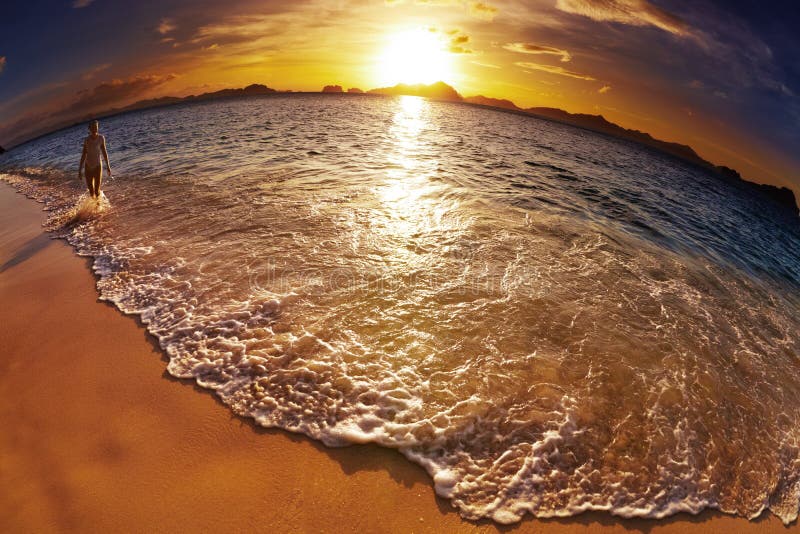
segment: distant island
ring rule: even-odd
[[[341,93],[345,92],[341,85],[327,85],[323,87],[321,93]],[[364,91],[358,88],[353,87],[346,90],[347,93],[363,93]]]
[[[656,139],[647,133],[624,128],[607,120],[601,115],[575,114],[556,108],[543,107],[521,108],[509,100],[493,98],[480,95],[465,97],[445,82],[440,81],[430,84],[398,84],[394,86],[372,89],[365,92],[357,88],[350,88],[345,92],[341,85],[325,85],[318,94],[329,94],[361,96],[418,96],[435,100],[461,103],[522,114],[566,124],[638,143],[710,171],[722,179],[749,187],[772,199],[795,215],[799,212],[795,196],[791,189],[744,180],[737,171],[728,167],[715,165],[699,156],[690,146]],[[115,108],[83,117],[77,122],[84,122],[92,118],[103,118],[127,112],[182,103],[251,96],[288,93],[293,91],[279,91],[262,84],[252,84],[243,88],[227,89],[182,97],[167,96],[153,99],[142,100],[120,108]],[[38,138],[60,129],[74,125],[77,121],[73,120],[56,126],[24,142]],[[0,154],[5,151],[0,146]]]
[[[454,101],[460,102],[465,100],[454,88],[444,82],[440,81],[429,85],[421,84],[398,84],[392,87],[379,88],[368,91],[368,94],[390,95],[394,96],[399,95],[403,95],[418,96],[437,100]]]

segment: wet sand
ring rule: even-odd
[[[655,532],[787,532],[781,521],[769,514],[754,522],[711,511],[694,516],[683,514],[664,520],[628,520],[597,512],[554,521],[530,518],[505,528],[487,521],[476,523],[462,520],[446,500],[435,497],[428,474],[395,451],[367,445],[332,450],[302,436],[261,428],[233,415],[207,391],[165,374],[165,357],[137,320],[98,300],[89,260],[77,257],[65,242],[51,239],[41,231],[42,207],[0,182],[0,418],[0,528],[2,532],[199,530],[204,531],[334,532]]]

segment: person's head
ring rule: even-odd
[[[99,128],[99,123],[97,120],[93,120],[89,123],[88,128],[91,134],[95,134],[98,132]]]

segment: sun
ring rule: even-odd
[[[387,45],[378,59],[377,74],[380,85],[394,85],[398,83],[414,84],[419,83],[429,84],[438,81],[452,81],[453,74],[452,57],[446,49],[446,44],[436,31],[424,29],[413,29],[393,34],[389,37]]]

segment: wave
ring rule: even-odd
[[[450,499],[464,517],[512,523],[529,513],[538,517],[568,516],[593,509],[628,517],[659,517],[711,508],[754,518],[768,507],[787,524],[796,518],[800,496],[797,358],[800,301],[790,282],[755,276],[718,256],[662,246],[678,233],[657,218],[644,218],[645,230],[613,217],[585,216],[577,207],[590,186],[554,177],[561,189],[548,182],[535,193],[544,199],[535,210],[518,200],[530,198],[524,168],[500,185],[493,176],[441,177],[443,165],[423,142],[426,122],[401,109],[394,118],[392,135],[376,135],[366,120],[339,109],[355,130],[350,135],[365,148],[348,156],[332,144],[320,148],[314,158],[290,145],[278,159],[283,179],[270,179],[275,162],[229,173],[197,155],[191,175],[147,173],[139,155],[130,178],[113,186],[114,207],[80,200],[76,184],[66,184],[59,169],[26,168],[0,176],[53,211],[48,227],[93,260],[100,295],[125,313],[138,315],[169,357],[168,372],[214,391],[235,412],[265,426],[301,432],[332,446],[369,442],[395,448],[430,472],[438,495]],[[629,183],[634,203],[595,183],[590,196],[610,200],[624,212],[648,208],[649,189]],[[193,120],[213,125],[218,104],[199,107]],[[295,116],[293,124],[300,147],[311,122]],[[463,120],[454,107],[440,122]],[[514,138],[546,138],[548,130]],[[388,165],[369,158],[382,150]],[[135,114],[121,118],[134,131]],[[575,168],[576,177],[600,174]],[[547,143],[579,146],[558,138]],[[246,110],[258,122],[260,110]]]

